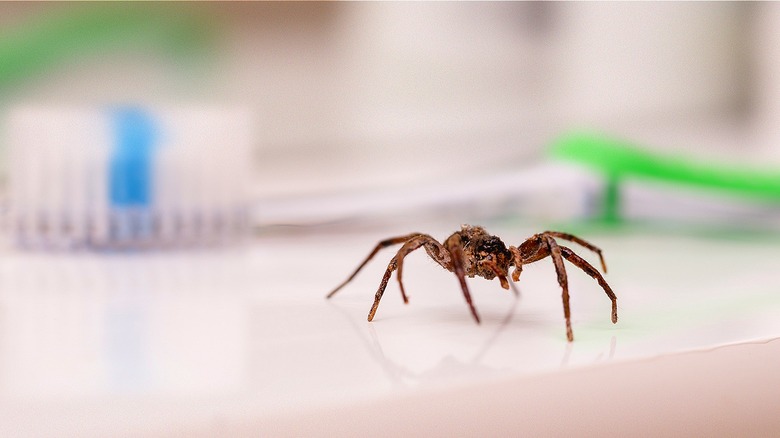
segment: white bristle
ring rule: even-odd
[[[10,228],[16,241],[23,246],[36,248],[109,247],[146,247],[213,243],[233,241],[246,235],[249,226],[243,219],[247,210],[252,146],[252,119],[247,111],[213,108],[152,108],[88,109],[29,107],[10,110],[5,131],[10,149],[11,169],[9,174]],[[117,114],[131,114],[129,119],[117,118]]]

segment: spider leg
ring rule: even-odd
[[[366,264],[382,249],[389,246],[405,242],[421,234],[422,233],[413,233],[408,235],[389,238],[378,243],[372,251],[355,270],[347,279],[340,284],[325,297],[329,299],[334,295],[342,288],[351,281]]]
[[[570,262],[581,269],[587,274],[596,280],[603,289],[612,302],[612,312],[611,319],[613,323],[616,323],[618,318],[617,313],[617,297],[598,270],[586,261],[573,252],[571,249],[561,245],[560,249],[563,256],[565,258]]]
[[[595,252],[599,257],[603,272],[607,274],[607,269],[604,258],[602,254],[602,250],[598,247],[578,237],[571,234],[561,232],[551,231],[546,231],[542,234],[552,237],[570,241],[578,244]]]
[[[444,245],[451,255],[452,270],[458,278],[463,293],[472,315],[477,323],[479,324],[480,320],[477,312],[473,304],[471,297],[465,278],[465,270],[463,264],[463,249],[460,235],[456,233],[451,236],[446,240]]]
[[[519,278],[522,271],[523,261],[521,251],[517,247],[513,246],[509,246],[509,250],[513,257],[512,262],[514,264],[515,268],[511,276],[513,281],[515,282],[519,281]]]
[[[372,321],[377,310],[380,301],[387,286],[387,284],[393,271],[397,268],[397,258],[393,257],[390,262],[386,271],[380,283],[380,285],[375,295],[375,299],[373,304],[369,312],[367,319],[368,321]]]
[[[510,285],[507,279],[507,277],[502,274],[497,265],[494,262],[490,261],[488,262],[481,262],[486,266],[491,269],[496,276],[499,280],[502,288],[506,289],[510,289]]]
[[[560,247],[552,236],[546,235],[544,237],[556,270],[558,282],[562,289],[562,296],[565,320],[566,320],[566,330],[567,340],[572,343],[573,339],[573,334],[571,326],[569,297],[567,276],[563,260],[561,247]]]
[[[400,287],[402,296],[405,303],[409,303],[402,281],[402,273],[403,259],[411,252],[425,245],[429,255],[434,248],[440,256],[444,248],[434,239],[430,235],[417,234],[406,241],[389,263],[375,296],[374,302],[368,314],[368,321],[372,321],[377,310],[380,301],[383,295],[393,271],[397,271],[397,277]],[[437,262],[442,263],[446,261],[445,257],[438,259],[434,258]]]
[[[404,303],[408,305],[408,300],[402,280],[403,264],[404,258],[411,252],[425,245],[427,254],[446,269],[448,269],[449,258],[446,250],[439,242],[429,235],[421,234],[410,239],[406,242],[396,255],[397,261],[397,270],[396,277],[398,281]]]

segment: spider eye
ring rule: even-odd
[[[478,249],[479,254],[491,255],[507,251],[505,246],[501,240],[494,236],[492,236],[484,240],[479,244]]]

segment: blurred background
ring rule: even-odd
[[[7,241],[0,265],[0,430],[37,436],[141,434],[153,435],[201,425],[218,428],[248,419],[412,394],[407,388],[439,388],[619,359],[637,358],[777,336],[776,248],[780,219],[780,9],[777,3],[592,3],[588,2],[456,3],[78,3],[0,3],[0,211]],[[552,265],[524,272],[522,302],[496,292],[492,282],[470,281],[485,320],[475,329],[450,276],[428,265],[410,267],[406,280],[414,290],[414,306],[403,307],[391,290],[375,324],[364,325],[364,316],[389,252],[332,301],[322,299],[380,239],[419,230],[443,239],[463,222],[484,224],[510,244],[549,226],[582,234],[606,250],[611,282],[621,301],[621,323],[608,322],[608,303],[595,281],[570,268],[576,347],[566,346]]]
[[[4,71],[0,73],[4,114],[19,106],[77,107],[128,104],[139,106],[216,106],[246,109],[252,114],[252,201],[267,202],[258,220],[267,223],[317,222],[318,195],[379,193],[389,198],[385,210],[404,207],[385,190],[397,188],[404,194],[428,187],[426,204],[475,186],[481,177],[510,174],[546,159],[546,149],[556,138],[573,129],[587,129],[648,146],[651,150],[689,153],[694,159],[746,163],[780,162],[775,119],[780,107],[780,92],[773,78],[780,66],[773,60],[780,44],[772,31],[776,6],[735,3],[703,4],[579,4],[575,3],[443,4],[241,4],[85,6],[43,4],[5,4],[2,16]],[[371,195],[351,199],[351,208],[331,199],[329,213],[336,218],[383,209],[365,200]],[[512,187],[496,182],[479,188],[485,195],[521,191],[522,179]],[[5,175],[11,166],[7,144],[2,146]],[[568,176],[547,173],[549,182]]]

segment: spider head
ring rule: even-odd
[[[475,274],[489,280],[494,278],[499,275],[506,277],[511,263],[512,257],[510,252],[499,238],[495,236],[485,234],[476,239],[474,243],[474,260]]]

